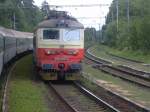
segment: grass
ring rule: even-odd
[[[98,49],[98,50],[103,48],[104,50],[105,48],[105,52],[106,51],[114,55],[115,55],[126,58],[139,61],[146,63],[150,63],[150,53],[145,54],[139,51],[125,50],[120,50],[108,47],[109,46],[100,45],[96,45],[95,48]]]
[[[112,56],[107,53],[109,53],[120,56],[120,55],[115,52],[119,52],[123,54],[123,53],[127,55],[126,56],[124,55],[122,56],[121,54],[121,57],[128,58],[132,55],[134,57],[135,57],[133,60],[136,60],[135,58],[140,57],[140,55],[134,56],[134,53],[136,52],[131,53],[130,51],[130,53],[126,52],[121,51],[111,48],[108,47],[103,45],[97,45],[93,46],[90,50],[90,52],[96,55],[97,56],[109,61],[113,62],[114,65],[126,65],[131,67],[137,69],[144,71],[150,72],[150,68],[149,66],[145,66],[139,63],[133,62],[127,60]],[[147,61],[148,63],[148,59],[146,58],[149,58],[149,62],[150,60],[150,56],[148,57],[147,55],[144,57],[145,56],[141,57],[141,60],[137,60],[140,61],[144,61],[142,59],[147,59]]]
[[[9,112],[48,112],[48,108],[46,104],[45,103],[44,94],[43,94],[46,90],[47,89],[43,87],[45,86],[34,84],[36,83],[31,80],[32,70],[32,59],[31,55],[23,58],[17,62],[17,64],[15,68],[12,72],[11,77],[9,84],[8,105],[9,103]]]
[[[132,100],[139,102],[148,107],[150,107],[150,95],[149,97],[150,90],[146,89],[144,89],[135,85],[131,83],[129,83],[120,79],[120,78],[115,77],[102,72],[99,70],[97,70],[88,65],[84,64],[84,72],[91,74],[91,76],[96,78],[97,80],[101,80],[107,82],[108,82],[108,84],[109,86],[106,87],[109,87],[110,86],[110,89],[111,87],[113,91],[117,92],[119,91],[115,90],[116,89],[118,89],[122,91],[123,92],[119,92],[119,94],[120,94],[127,97]],[[119,87],[114,89],[114,88],[112,86],[112,85],[116,87]],[[95,88],[94,86],[93,88]]]
[[[87,48],[93,45],[94,44],[93,41],[85,41],[84,44],[85,42],[84,47],[85,48]]]

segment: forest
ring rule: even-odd
[[[34,6],[34,1],[32,0],[0,0],[0,26],[1,26],[14,29],[17,30],[23,31],[27,31],[32,32],[37,24],[38,23],[43,19],[43,15],[40,9],[35,4]]]
[[[106,45],[122,50],[128,50],[139,51],[145,53],[145,54],[150,53],[150,0],[118,0],[118,19],[117,18],[117,0],[113,0],[112,5],[111,3],[109,14],[108,12],[106,23],[103,27],[101,33],[102,31],[103,36],[103,40]]]

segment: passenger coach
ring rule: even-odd
[[[2,70],[4,66],[5,65],[16,56],[20,54],[33,49],[33,33],[25,32],[16,31],[11,29],[3,28],[5,27],[0,27],[0,74],[1,76]]]
[[[48,18],[39,24],[36,29],[34,35],[34,54],[35,64],[38,71],[45,81],[46,80],[56,80],[60,79],[67,80],[75,80],[79,78],[79,72],[80,72],[82,68],[81,63],[83,59],[84,53],[84,28],[82,24],[78,22],[75,18],[68,16],[66,12],[60,11],[51,11]]]

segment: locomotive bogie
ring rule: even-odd
[[[47,72],[46,71],[44,72],[45,71],[40,71],[39,74],[42,78],[44,80],[63,80],[61,79],[66,80],[79,80],[80,78],[80,72],[70,72],[68,71],[62,73],[64,74],[62,74],[59,72],[54,71],[56,72],[49,72],[51,71]]]
[[[45,71],[44,73],[44,71],[40,71],[39,74],[42,78],[44,80],[58,80],[58,77],[57,72],[51,72],[53,71],[49,72]]]

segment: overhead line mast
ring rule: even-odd
[[[106,17],[75,17],[78,19],[100,19],[101,18],[102,19]]]

